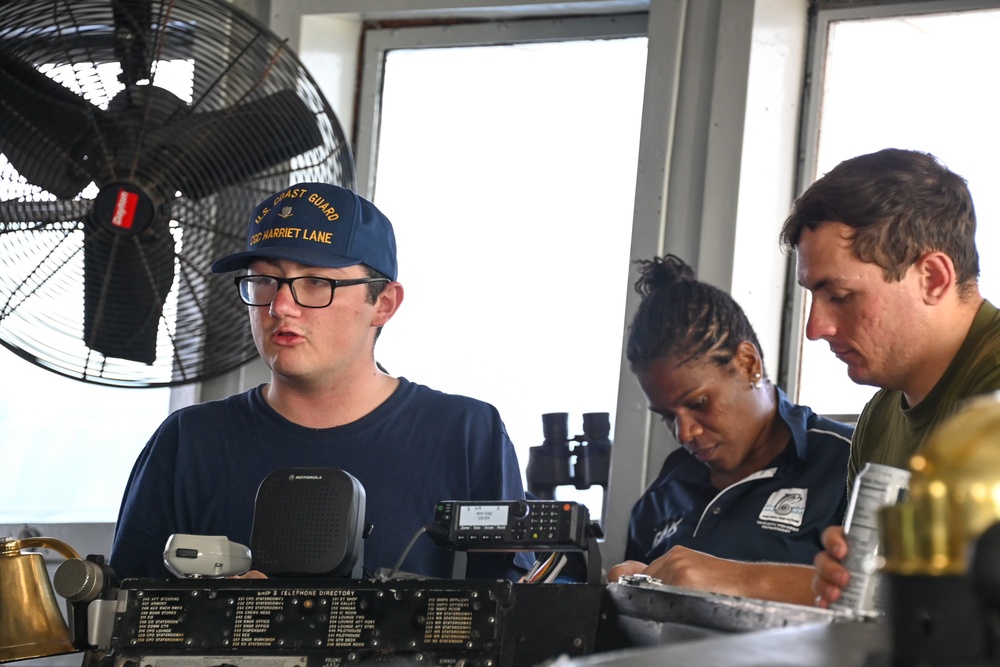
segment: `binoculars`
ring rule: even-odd
[[[543,443],[530,448],[526,474],[529,492],[542,500],[553,500],[555,487],[571,485],[578,489],[586,489],[597,484],[607,489],[611,453],[610,426],[609,413],[583,413],[583,435],[568,437],[568,413],[548,413],[542,415],[543,429]]]

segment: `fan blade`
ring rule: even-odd
[[[0,233],[8,231],[32,228],[40,228],[53,223],[78,221],[83,219],[93,203],[88,200],[28,201],[9,200],[0,202]]]
[[[43,188],[60,199],[73,199],[92,179],[84,160],[95,148],[101,110],[6,50],[0,47],[0,90],[4,91],[0,99],[0,151],[28,182]]]
[[[114,52],[121,65],[120,81],[128,87],[143,79],[149,79],[151,70],[150,43],[152,24],[152,12],[150,0],[112,0],[112,5],[114,20]]]
[[[174,281],[174,239],[165,227],[151,228],[141,235],[123,236],[98,230],[88,225],[84,248],[84,343],[104,356],[151,364],[155,361],[158,328],[164,303]]]
[[[175,119],[158,128],[144,145],[142,172],[158,174],[153,177],[158,183],[181,192],[191,199],[198,199],[251,178],[268,169],[320,145],[324,140],[316,117],[294,91],[284,90],[224,111],[193,113]]]
[[[171,155],[175,148],[156,145],[170,143],[174,138],[165,129],[190,113],[187,104],[173,93],[161,87],[150,85],[140,85],[125,88],[110,101],[106,113],[106,125],[114,127],[114,134],[105,134],[103,140],[108,156],[109,168],[99,173],[103,178],[97,182],[102,185],[116,177],[147,183],[151,180],[159,180],[162,168],[155,164],[158,158]],[[171,195],[178,189],[167,182],[167,191]],[[161,128],[160,133],[150,128]]]

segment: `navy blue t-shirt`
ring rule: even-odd
[[[719,491],[710,483],[710,469],[682,448],[673,451],[666,459],[659,475],[633,507],[625,558],[649,563],[677,544],[719,557],[744,561],[762,561],[810,564],[822,548],[821,533],[828,526],[842,523],[847,504],[846,479],[852,426],[817,416],[810,408],[792,404],[779,387],[779,416],[790,428],[792,436],[787,448],[765,468]]]
[[[255,499],[260,482],[274,470],[295,467],[333,467],[357,477],[366,492],[366,521],[374,527],[364,542],[364,569],[367,577],[381,567],[393,568],[420,527],[433,522],[436,503],[443,500],[507,500],[525,498],[516,454],[497,410],[489,404],[463,396],[446,394],[400,378],[400,385],[390,398],[364,418],[346,425],[318,430],[289,422],[268,405],[259,387],[238,395],[177,410],[164,421],[137,458],[124,494],[109,562],[119,578],[172,576],[163,564],[163,551],[170,534],[220,535],[250,547]],[[425,535],[418,538],[400,570],[442,579],[452,577],[454,552],[442,548]],[[469,554],[467,577],[514,578],[520,573],[510,567],[512,554]],[[533,554],[519,553],[515,565],[524,569],[531,567]]]

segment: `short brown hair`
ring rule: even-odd
[[[979,259],[975,243],[976,219],[973,202],[965,179],[946,168],[935,156],[922,152],[891,148],[845,160],[815,182],[796,200],[780,234],[780,242],[787,251],[795,248],[804,229],[814,230],[824,222],[840,222],[854,229],[853,251],[860,260],[879,265],[887,282],[898,281],[921,255],[930,251],[939,251],[948,255],[954,264],[960,293],[964,294],[978,283]]]

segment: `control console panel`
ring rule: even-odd
[[[515,584],[501,580],[413,580],[277,579],[190,579],[162,580],[128,579],[121,583],[108,650],[90,663],[90,667],[354,667],[419,665],[423,667],[532,667],[563,657],[585,655],[609,647],[616,636],[605,585]]]
[[[589,510],[585,506],[574,502],[539,500],[518,500],[501,502],[441,501],[435,507],[435,533],[431,535],[440,546],[463,551],[514,551],[519,550],[584,551],[588,549],[590,534]]]

